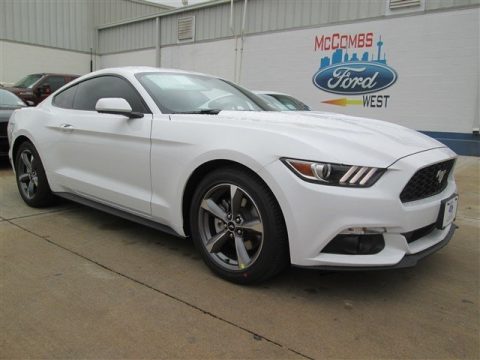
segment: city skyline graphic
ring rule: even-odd
[[[383,53],[383,59],[381,58],[381,54],[382,48],[384,44],[380,35],[377,45],[377,53],[376,59],[374,52],[364,51],[359,59],[357,52],[354,52],[350,55],[348,52],[349,49],[338,48],[332,53],[331,57],[327,56],[321,57],[320,68],[324,68],[330,66],[343,63],[354,62],[370,62],[383,64],[387,64],[386,57],[386,52]],[[370,59],[371,54],[371,61]]]

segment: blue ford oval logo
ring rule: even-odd
[[[392,68],[385,64],[370,62],[349,62],[334,65],[319,69],[315,74],[313,78],[313,82],[316,87],[327,92],[346,95],[365,94],[379,91],[387,88],[394,84],[397,78],[397,73]]]

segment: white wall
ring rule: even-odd
[[[478,105],[479,101],[480,35],[480,8],[451,11],[332,26],[250,36],[246,38],[243,58],[242,85],[254,90],[274,90],[289,93],[303,100],[315,109],[338,112],[387,120],[420,130],[471,133],[472,128],[479,126]],[[369,33],[374,33],[374,49],[366,49],[376,54],[376,42],[381,34],[388,63],[398,74],[398,80],[391,87],[371,95],[389,95],[387,107],[365,107],[361,105],[338,106],[326,104],[321,102],[346,97],[355,100],[363,100],[362,95],[348,96],[329,93],[319,89],[312,84],[312,77],[319,68],[321,56],[331,56],[333,51],[315,51],[314,44],[316,35]],[[223,40],[214,42],[184,45],[162,48],[162,66],[173,67],[209,73],[232,79],[235,59],[233,40]]]
[[[100,68],[104,68],[124,66],[130,66],[134,65],[143,66],[156,66],[155,49],[145,49],[147,50],[142,50],[127,52],[112,54],[102,55],[100,58]]]
[[[201,72],[218,76],[230,80],[234,80],[235,54],[235,45],[233,39],[211,42],[197,43],[178,46],[169,46],[161,49],[161,66],[164,67]]]
[[[0,82],[10,83],[14,83],[26,75],[34,73],[46,72],[75,74],[82,75],[90,71],[90,55],[83,53],[56,49],[38,46],[28,45],[0,40]]]

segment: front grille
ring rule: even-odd
[[[400,198],[403,203],[421,199],[432,196],[439,193],[444,190],[447,185],[448,177],[453,167],[454,159],[435,164],[429,166],[419,170],[414,174],[401,193]]]
[[[8,122],[0,122],[0,137],[7,137],[7,130]]]

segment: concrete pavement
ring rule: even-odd
[[[287,271],[271,281],[256,287],[240,287],[216,278],[202,262],[190,241],[175,238],[145,227],[82,206],[65,202],[51,209],[37,210],[25,207],[18,194],[13,175],[5,163],[0,170],[0,337],[0,358],[7,358],[350,358],[479,358],[479,300],[480,158],[462,157],[457,165],[456,174],[461,198],[457,221],[460,227],[449,245],[411,269],[368,272],[326,273],[296,269]]]

